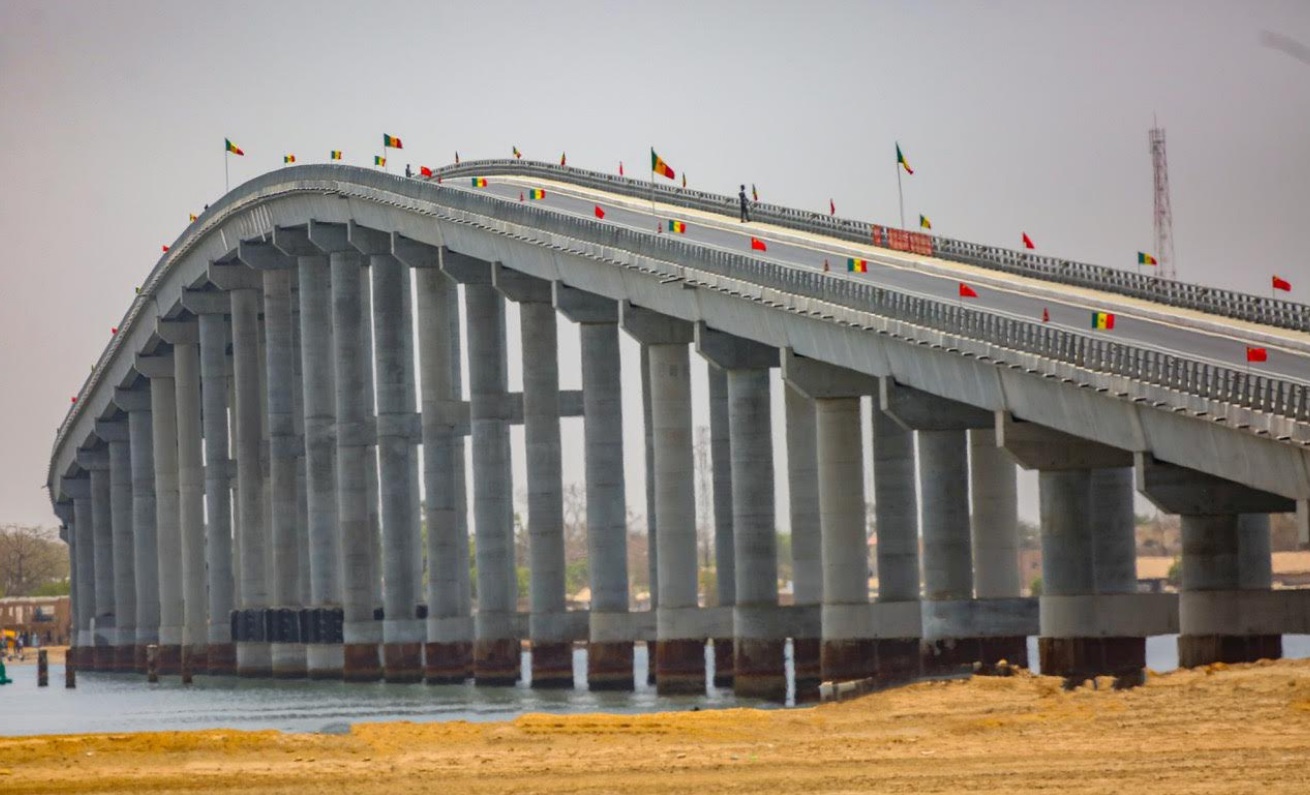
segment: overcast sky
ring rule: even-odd
[[[0,379],[0,522],[54,523],[42,486],[55,428],[146,273],[195,212],[223,193],[222,139],[230,136],[248,155],[232,161],[232,185],[279,166],[285,152],[312,163],[341,148],[349,163],[366,164],[384,131],[404,138],[403,162],[438,166],[454,158],[505,156],[515,144],[530,158],[553,160],[567,149],[570,165],[613,170],[622,159],[639,171],[652,144],[696,187],[729,193],[740,182],[756,182],[764,201],[821,210],[832,197],[842,215],[893,223],[897,209],[893,143],[898,140],[916,173],[904,180],[907,217],[926,212],[939,233],[1013,247],[1026,230],[1042,252],[1128,269],[1152,240],[1152,175],[1146,135],[1154,116],[1167,131],[1179,274],[1188,280],[1264,293],[1270,271],[1290,275],[1298,301],[1310,298],[1304,234],[1310,200],[1310,64],[1260,43],[1263,29],[1310,43],[1310,4],[1303,2],[772,2],[312,2],[68,2],[0,0]],[[563,385],[578,387],[576,334],[561,325]],[[566,480],[581,480],[581,445],[566,432]],[[640,495],[639,450],[630,448],[629,478]],[[1036,517],[1032,480],[1026,478],[1021,512]],[[631,345],[625,345],[625,379],[634,378]],[[639,417],[628,411],[629,440],[640,432]]]

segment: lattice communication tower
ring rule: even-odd
[[[1159,261],[1158,268],[1160,277],[1171,280],[1177,278],[1174,250],[1172,220],[1164,129],[1157,126],[1150,130],[1149,137],[1154,176],[1154,253]]]

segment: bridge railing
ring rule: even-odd
[[[754,205],[751,213],[756,220],[848,241],[902,250],[910,249],[893,243],[882,230],[917,236],[931,241],[928,253],[939,258],[1072,286],[1079,286],[1276,327],[1310,332],[1310,307],[1295,302],[1161,278],[1152,275],[919,233],[888,229],[868,222],[762,203]],[[510,174],[555,180],[639,198],[653,198],[669,204],[731,216],[737,214],[737,200],[732,197],[550,163],[509,159],[492,159],[466,162],[434,170],[442,178],[464,175]]]
[[[702,247],[668,235],[659,235],[556,213],[536,205],[507,202],[489,195],[448,189],[440,185],[348,166],[296,166],[260,176],[220,199],[182,234],[168,252],[158,260],[83,385],[57,433],[54,446],[56,456],[91,395],[98,389],[137,323],[150,319],[156,293],[176,261],[229,215],[270,200],[301,193],[375,194],[405,198],[419,213],[440,214],[442,207],[563,236],[573,245],[631,252],[668,265],[670,272],[680,272],[682,266],[745,283],[864,312],[1088,370],[1129,378],[1209,399],[1306,422],[1310,420],[1310,387],[1304,384],[1194,360],[1037,323],[984,312],[953,303],[904,294],[872,283],[761,261],[740,253]],[[732,200],[704,193],[694,199],[707,207]],[[822,223],[844,224],[853,222],[820,219]]]

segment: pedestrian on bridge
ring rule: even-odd
[[[741,222],[750,222],[749,207],[749,201],[746,193],[744,183],[740,187],[739,199],[740,201],[740,210]]]
[[[412,178],[412,172],[410,164],[407,163],[405,170],[405,178]]]

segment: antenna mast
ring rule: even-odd
[[[1154,235],[1155,255],[1159,261],[1159,274],[1161,278],[1173,280],[1177,278],[1174,250],[1172,220],[1164,129],[1159,127],[1158,123],[1149,132],[1149,138],[1154,176]]]

